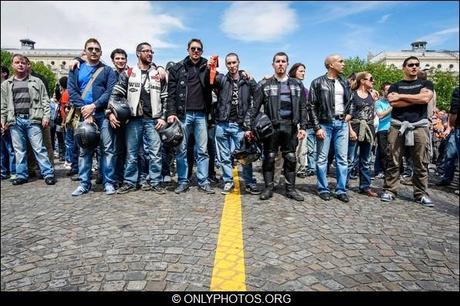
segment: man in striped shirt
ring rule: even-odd
[[[40,79],[29,74],[26,58],[20,54],[15,54],[12,58],[12,66],[14,71],[14,75],[1,84],[1,129],[2,133],[10,128],[16,159],[16,172],[17,178],[12,181],[13,186],[28,183],[27,151],[27,141],[28,139],[39,165],[41,173],[44,178],[47,185],[54,185],[56,181],[54,174],[54,169],[50,161],[45,147],[43,141],[43,136],[41,126],[45,128],[49,125],[50,119],[50,107],[49,100],[45,86]]]

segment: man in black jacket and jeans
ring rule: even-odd
[[[177,153],[176,155],[177,163],[178,185],[174,192],[179,193],[187,191],[189,182],[187,178],[188,167],[187,162],[187,141],[192,132],[194,136],[197,155],[197,177],[200,190],[210,194],[215,193],[211,186],[208,178],[209,158],[207,150],[207,118],[211,110],[212,96],[212,91],[209,79],[209,71],[206,58],[201,57],[204,48],[201,40],[194,38],[189,41],[188,46],[188,51],[189,55],[183,60],[171,67],[169,71],[167,107],[167,119],[170,124],[175,120],[181,120],[185,131],[184,139],[181,145],[177,147]]]
[[[229,194],[234,187],[232,168],[231,153],[232,141],[235,148],[239,149],[244,136],[244,130],[249,130],[249,122],[245,122],[245,118],[249,118],[249,110],[252,105],[253,98],[257,85],[254,79],[249,80],[243,77],[243,72],[239,70],[239,59],[237,54],[233,53],[229,53],[225,58],[225,63],[228,70],[227,74],[217,74],[214,86],[218,91],[217,105],[215,109],[216,128],[215,137],[219,161],[222,167],[224,185],[222,194]],[[243,165],[243,177],[246,187],[246,191],[252,194],[260,194],[253,177],[252,164]]]
[[[320,197],[326,201],[330,200],[330,192],[327,179],[327,169],[329,148],[332,144],[335,150],[336,160],[336,173],[337,181],[336,190],[336,195],[339,200],[343,202],[350,202],[346,192],[346,181],[348,170],[348,164],[347,159],[349,131],[347,122],[351,119],[350,113],[349,88],[347,81],[340,76],[345,66],[343,59],[340,55],[335,54],[327,57],[324,64],[327,70],[326,74],[312,81],[309,93],[309,104],[308,108],[310,117],[314,128],[317,139],[317,161],[316,168],[318,184],[317,189]]]
[[[288,55],[283,52],[279,52],[274,55],[272,64],[275,73],[271,78],[261,81],[256,91],[254,102],[254,107],[251,111],[251,121],[253,122],[263,104],[264,106],[264,112],[271,120],[276,133],[264,141],[264,158],[262,167],[265,184],[265,188],[260,197],[261,200],[266,200],[273,197],[275,161],[275,157],[280,147],[284,161],[284,175],[286,179],[286,196],[297,201],[304,201],[303,196],[298,193],[295,188],[296,168],[296,155],[295,155],[298,139],[303,139],[305,136],[306,120],[307,116],[306,111],[306,103],[305,90],[303,84],[297,79],[291,78],[287,75]],[[300,129],[297,131],[297,124],[300,124]]]

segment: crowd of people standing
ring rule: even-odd
[[[67,176],[80,183],[71,196],[80,196],[89,192],[93,186],[92,179],[103,185],[105,194],[122,194],[140,189],[162,195],[166,193],[165,184],[170,182],[172,174],[177,173],[177,185],[173,191],[178,194],[188,191],[195,162],[198,189],[207,194],[216,193],[211,184],[216,182],[215,168],[221,168],[222,194],[228,194],[234,189],[233,170],[237,159],[233,153],[251,143],[260,149],[264,185],[261,190],[256,183],[251,162],[243,163],[242,174],[246,192],[267,200],[273,196],[276,161],[279,151],[283,160],[282,173],[285,179],[286,197],[302,202],[304,198],[296,188],[296,179],[316,176],[318,197],[328,202],[333,194],[341,201],[349,202],[350,179],[359,179],[358,192],[389,202],[397,196],[401,179],[412,180],[415,201],[426,206],[434,206],[428,192],[428,174],[430,162],[436,165],[436,171],[441,177],[437,185],[451,185],[458,160],[459,144],[458,87],[454,89],[449,113],[439,111],[435,105],[435,89],[420,69],[420,60],[412,55],[402,62],[404,78],[395,84],[383,83],[379,91],[374,89],[374,75],[365,71],[355,73],[348,78],[342,76],[346,64],[339,54],[328,55],[324,62],[326,73],[312,81],[308,89],[302,84],[307,67],[297,62],[288,71],[289,57],[285,52],[275,53],[272,62],[273,74],[258,82],[246,71],[240,68],[239,55],[231,51],[225,58],[226,74],[215,71],[216,57],[202,58],[203,42],[192,38],[187,45],[187,57],[176,63],[170,62],[164,68],[153,62],[153,49],[147,41],[138,44],[135,51],[138,61],[135,67],[127,67],[127,53],[122,49],[112,50],[111,57],[114,67],[110,67],[101,61],[102,49],[97,39],[91,38],[85,42],[83,55],[72,63],[68,76],[60,79],[50,100],[43,78],[34,75],[28,58],[20,54],[12,55],[12,76],[2,65],[1,127],[2,131],[2,180],[9,178],[14,186],[27,183],[36,163],[47,185],[56,184],[53,150],[67,169]],[[87,146],[81,142],[79,129],[84,125],[92,125],[98,133],[97,145]],[[171,144],[162,136],[166,128],[177,124],[184,138]],[[335,193],[329,189],[328,171],[335,160]],[[373,178],[384,179],[383,191],[380,195],[370,186]],[[257,130],[264,122],[271,132],[265,136]],[[120,114],[123,107],[128,111],[127,117]]]

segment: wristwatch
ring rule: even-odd
[[[104,113],[106,118],[108,118],[108,117],[112,112],[113,111],[109,108],[107,109],[106,109]]]

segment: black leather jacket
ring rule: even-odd
[[[273,124],[275,126],[280,123],[280,119],[279,111],[281,106],[280,99],[280,82],[273,76],[270,78],[259,82],[254,99],[254,106],[251,110],[251,126],[253,126],[255,118],[260,110],[261,106],[264,105],[264,113],[269,117]],[[300,129],[305,130],[307,123],[307,115],[305,89],[301,81],[294,78],[289,77],[287,82],[291,90],[291,97],[293,118],[292,121],[295,125],[300,124]]]
[[[188,64],[191,59],[187,56],[185,59],[175,64],[169,69],[168,84],[168,96],[166,106],[166,116],[175,115],[181,118],[185,117],[186,110],[187,88],[187,79],[188,71],[187,73]],[[207,67],[207,61],[205,58],[201,58],[198,65],[199,67],[199,79],[204,91],[205,103],[205,110],[208,115],[212,111],[211,107],[212,101],[212,89],[209,83],[209,70]]]
[[[253,79],[248,80],[243,77],[240,70],[239,74],[240,76],[238,81],[239,97],[239,102],[237,108],[237,123],[242,127],[246,129],[250,129],[249,111],[253,104],[253,99],[257,86],[257,82]],[[220,121],[227,122],[229,117],[231,108],[233,86],[232,81],[232,77],[228,74],[218,74],[216,77],[216,81],[214,86],[218,92],[218,97],[215,109],[215,119],[218,123]]]
[[[320,123],[332,123],[335,113],[335,81],[327,78],[326,74],[313,80],[311,84],[308,101],[308,111],[311,124],[315,131],[320,130]],[[345,115],[350,113],[350,89],[346,80],[340,77],[338,79],[344,89],[344,103]]]

